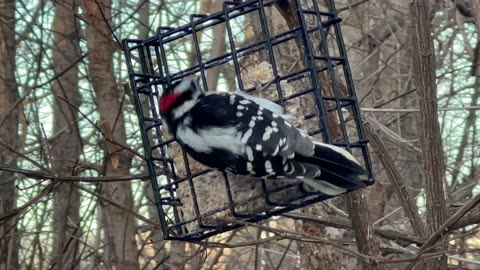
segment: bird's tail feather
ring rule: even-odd
[[[314,155],[309,157],[297,155],[294,160],[304,163],[315,165],[320,169],[321,174],[313,179],[302,179],[303,182],[313,188],[327,195],[335,196],[345,192],[359,189],[366,186],[365,182],[369,179],[367,173],[362,167],[356,159],[347,151],[342,148],[336,146],[315,142],[315,148]]]
[[[344,193],[348,191],[347,190],[343,188],[331,184],[325,181],[320,180],[316,179],[303,178],[301,181],[312,188],[316,191],[320,191],[322,193],[326,195],[332,196],[336,196]]]

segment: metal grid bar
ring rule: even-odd
[[[183,164],[177,164],[167,153],[176,142],[171,138],[167,138],[158,113],[156,102],[160,93],[174,82],[192,74],[199,74],[204,87],[207,91],[206,71],[219,65],[230,65],[235,72],[237,88],[242,91],[253,92],[258,90],[254,87],[246,87],[242,75],[242,64],[239,59],[255,55],[263,55],[272,66],[274,80],[272,84],[277,97],[274,101],[285,107],[287,102],[309,95],[314,98],[316,112],[302,116],[305,121],[318,121],[318,128],[308,131],[310,135],[319,134],[327,144],[332,142],[332,136],[327,124],[327,115],[335,113],[345,140],[334,144],[349,149],[359,149],[362,153],[364,163],[372,183],[371,163],[369,156],[359,108],[340,27],[340,20],[337,16],[333,0],[328,0],[328,12],[321,11],[317,2],[313,0],[313,7],[303,8],[301,0],[293,0],[297,26],[281,33],[273,34],[269,27],[267,10],[274,8],[274,0],[253,0],[244,2],[224,2],[222,11],[208,16],[195,14],[191,15],[189,24],[176,28],[158,27],[157,36],[143,40],[128,39],[123,42],[128,72],[141,134],[147,167],[154,192],[154,198],[160,219],[161,228],[165,239],[187,240],[195,241],[242,226],[233,222],[219,222],[213,225],[204,222],[205,218],[211,217],[223,211],[228,211],[235,219],[247,222],[255,222],[318,202],[330,198],[305,191],[302,185],[295,182],[283,185],[270,187],[266,180],[261,180],[260,184],[261,192],[251,197],[239,199],[231,190],[232,180],[224,175],[224,185],[227,203],[203,212],[198,199],[195,179],[213,172],[208,169],[193,172],[186,153],[182,150],[181,155],[185,169],[185,175],[178,175],[175,168]],[[196,34],[222,24],[225,25],[228,51],[221,55],[207,59],[202,59],[202,47]],[[274,50],[276,46],[282,46],[288,42],[301,40],[304,67],[286,74],[280,74]],[[257,41],[243,46],[236,44],[232,21],[250,15],[258,16],[262,33]],[[171,68],[168,61],[169,47],[183,40],[188,40],[195,54],[195,64],[175,70]],[[260,212],[242,213],[238,208],[249,204],[252,200],[263,200],[267,208]],[[280,82],[295,83],[303,81],[309,79],[309,86],[292,93],[285,95]],[[326,96],[321,90],[320,74],[326,74],[330,80],[334,96]],[[291,189],[296,189],[299,193],[287,201],[277,201],[274,196]],[[337,85],[336,67],[342,69],[347,92],[342,94]],[[357,138],[350,138],[348,134],[347,120],[344,116],[345,111],[351,112],[348,121],[353,121]],[[333,40],[339,51],[339,55],[332,55],[328,48],[328,40]],[[191,200],[192,214],[187,217],[182,211],[187,199]],[[179,186],[188,187],[189,197],[184,199],[179,194]],[[318,45],[311,39],[310,35],[317,35],[321,38]],[[308,25],[307,16],[314,17],[315,26]],[[326,101],[336,105],[327,109]],[[317,67],[318,62],[327,64]]]

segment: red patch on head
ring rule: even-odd
[[[167,94],[160,97],[160,103],[159,101],[160,108],[160,112],[165,112],[171,109],[177,99],[179,98],[180,94],[174,93],[170,93],[172,94]]]

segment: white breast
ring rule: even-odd
[[[241,134],[235,127],[221,128],[210,128],[199,130],[195,133],[188,125],[182,124],[178,126],[177,134],[177,138],[197,152],[207,153],[211,153],[214,148],[223,149],[237,155],[243,155],[245,152],[245,145],[241,141]]]

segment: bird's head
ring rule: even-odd
[[[184,78],[180,81],[175,82],[171,88],[166,91],[160,96],[159,100],[159,104],[160,114],[168,121],[174,121],[181,117],[191,109],[203,95],[203,91],[199,83],[200,77],[196,76],[191,76]]]

